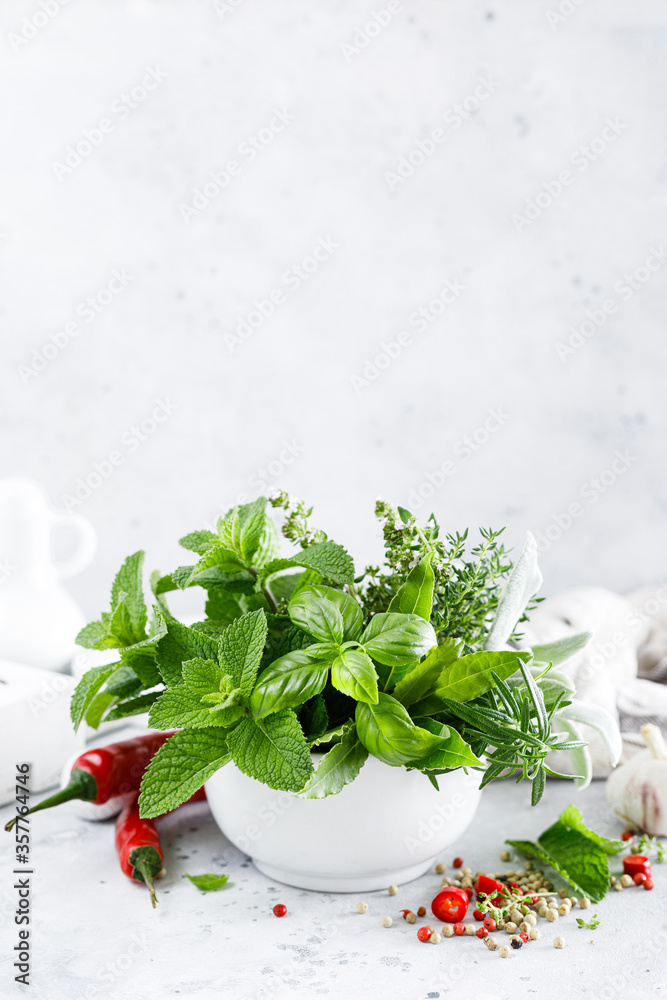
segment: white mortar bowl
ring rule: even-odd
[[[481,796],[478,773],[461,769],[438,776],[439,793],[422,773],[385,765],[371,755],[356,779],[339,793],[320,800],[301,799],[287,792],[276,791],[243,774],[230,762],[206,781],[207,798],[215,821],[230,843],[251,857],[257,869],[269,878],[295,887],[332,892],[355,892],[376,890],[416,879],[428,870],[439,855],[465,832],[475,813]],[[313,763],[316,767],[322,755],[313,754]]]

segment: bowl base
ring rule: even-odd
[[[393,884],[398,885],[417,879],[424,874],[435,864],[436,856],[425,861],[403,868],[361,875],[340,876],[292,871],[253,859],[253,864],[262,874],[271,879],[290,886],[310,890],[337,893],[354,893],[384,889]]]

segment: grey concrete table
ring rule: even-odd
[[[13,888],[13,838],[3,833],[0,842],[2,881],[0,889],[0,994],[4,999],[25,994],[36,1000],[210,997],[221,996],[245,1000],[389,997],[404,1000],[469,997],[479,1000],[556,997],[604,1000],[661,997],[667,994],[667,919],[664,902],[667,872],[655,865],[656,888],[652,893],[634,888],[612,894],[586,914],[598,913],[601,925],[594,931],[577,929],[573,914],[552,925],[541,919],[542,937],[503,961],[474,937],[444,939],[438,947],[419,943],[415,928],[398,917],[400,908],[428,905],[440,883],[435,871],[401,888],[394,898],[383,891],[363,894],[369,908],[366,915],[356,913],[357,896],[324,894],[293,889],[267,880],[218,832],[205,803],[189,806],[160,822],[168,874],[158,882],[159,907],[153,912],[145,888],[133,885],[120,873],[115,856],[113,822],[89,823],[75,817],[68,805],[35,816],[32,822],[33,879],[32,986],[19,988],[13,981],[16,892]],[[504,838],[535,837],[573,800],[594,829],[618,835],[620,827],[609,814],[600,782],[579,794],[566,782],[550,782],[544,803],[531,810],[527,786],[504,782],[487,789],[472,828],[442,859],[448,865],[457,853],[475,870],[499,871]],[[230,877],[226,888],[203,895],[184,875],[224,870]],[[288,916],[277,920],[271,912],[276,901],[287,905]],[[557,933],[566,937],[566,948],[560,952],[551,945]],[[394,925],[386,930],[379,922],[384,913],[394,916]],[[0,811],[2,824],[12,813],[7,807]]]

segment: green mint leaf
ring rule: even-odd
[[[332,685],[338,690],[359,702],[378,703],[378,682],[377,673],[370,657],[364,652],[360,650],[347,649],[333,660],[331,678]]]
[[[218,659],[222,668],[233,680],[234,686],[239,687],[244,698],[248,700],[254,686],[266,642],[268,624],[264,610],[260,609],[243,615],[233,621],[225,630],[220,638]]]
[[[222,670],[216,661],[208,659],[194,658],[182,663],[182,676],[184,684],[200,697],[211,692],[219,692],[224,675]]]
[[[329,643],[339,644],[344,641],[345,628],[342,614],[338,606],[317,593],[311,585],[300,590],[290,601],[288,607],[288,614],[293,623],[317,639]]]
[[[102,621],[93,621],[82,628],[77,635],[75,640],[77,644],[85,648],[92,649],[105,648],[99,645],[108,636],[108,626]]]
[[[163,691],[154,691],[117,703],[106,715],[104,721],[115,721],[149,711],[152,706],[161,695]]]
[[[395,698],[407,707],[422,699],[431,689],[441,675],[445,667],[449,666],[458,659],[463,645],[461,640],[448,638],[443,643],[432,648],[424,659],[413,668],[399,682],[392,693]]]
[[[582,834],[609,855],[615,855],[621,852],[626,848],[626,844],[623,840],[607,838],[594,832],[587,826],[579,809],[575,805],[570,805],[563,811],[559,817],[558,823],[566,827],[566,829],[575,831]],[[540,838],[540,842],[543,843],[544,833]]]
[[[586,896],[593,902],[599,902],[605,895],[609,886],[609,872],[605,853],[599,848],[594,847],[594,851],[574,860],[574,866],[571,870],[565,867],[562,859],[557,859],[538,842],[506,840],[506,842],[517,850],[529,857],[535,857],[553,869],[581,895]],[[580,843],[576,846],[580,849],[584,845]]]
[[[111,602],[114,612],[122,600],[125,606],[128,619],[127,633],[131,640],[127,645],[145,639],[147,616],[143,593],[143,581],[142,574],[145,552],[138,551],[126,559],[116,576],[112,587]]]
[[[257,548],[253,557],[253,564],[260,572],[266,564],[277,558],[280,550],[280,538],[273,522],[267,514]]]
[[[238,617],[242,612],[238,599],[234,594],[219,587],[208,589],[205,610],[207,618],[225,626]]]
[[[213,874],[191,875],[186,872],[186,876],[192,884],[202,891],[215,891],[221,889],[228,882],[229,876],[225,874]]]
[[[426,556],[410,572],[407,578],[392,599],[387,611],[408,614],[416,614],[429,622],[433,603],[433,599],[435,579],[430,556]]]
[[[265,528],[267,520],[266,510],[266,497],[260,497],[254,501],[236,508],[237,515],[234,520],[232,531],[232,548],[239,554],[246,565],[252,565],[255,554],[265,533]]]
[[[79,728],[89,706],[106,681],[118,670],[123,666],[116,662],[111,664],[94,667],[85,673],[79,682],[73,693],[70,705],[70,715],[75,731]]]
[[[201,703],[201,695],[182,684],[166,690],[151,708],[149,716],[149,726],[156,729],[167,730],[174,728],[203,729],[212,726],[226,725],[216,713],[211,712],[210,706]]]
[[[218,643],[202,633],[189,628],[172,618],[167,619],[160,617],[166,629],[166,633],[158,642],[156,648],[156,662],[161,675],[167,687],[182,683],[182,662],[196,658],[218,660]]]
[[[318,571],[325,580],[341,586],[353,583],[355,575],[353,560],[343,547],[331,541],[323,541],[309,546],[290,558],[273,560],[263,567],[263,576],[267,577],[278,571],[291,567],[301,566]]]
[[[592,632],[583,632],[578,634],[564,637],[551,643],[534,645],[531,650],[536,661],[547,663],[557,666],[566,661],[586,647],[592,637]]]
[[[292,710],[283,710],[260,720],[245,718],[228,735],[229,750],[236,765],[242,772],[274,789],[292,791],[301,790],[313,771],[309,750],[297,719]]]
[[[418,660],[438,643],[432,624],[417,615],[392,613],[376,614],[362,634],[360,642],[371,657],[386,666],[404,666]]]
[[[201,584],[206,571],[215,570],[216,574],[238,574],[246,569],[235,552],[216,543],[191,569],[189,575],[181,575],[180,571],[174,571],[174,576],[182,590],[196,582]]]
[[[200,788],[209,777],[230,760],[224,730],[206,729],[195,731],[184,730],[169,738],[152,759],[142,780],[139,802],[141,818],[153,818],[178,807]]]
[[[214,545],[218,543],[218,537],[210,531],[204,530],[200,530],[188,534],[179,540],[178,544],[185,549],[192,551],[200,555],[205,555],[208,550]]]
[[[455,661],[443,672],[432,692],[440,698],[449,698],[465,703],[481,695],[495,686],[493,671],[504,680],[519,670],[520,660],[526,661],[531,658],[531,653],[507,651],[482,651],[465,656]]]
[[[271,578],[270,585],[271,592],[277,602],[283,601],[289,601],[304,576],[306,571],[301,572],[275,575]]]
[[[358,702],[355,717],[359,738],[369,752],[382,761],[392,766],[399,766],[424,757],[441,746],[442,740],[425,730],[415,726],[405,708],[391,696],[381,692],[377,705]]]
[[[356,778],[368,756],[368,752],[359,739],[354,727],[344,735],[342,740],[329,751],[322,759],[299,795],[301,798],[321,799],[341,791],[344,786]]]
[[[297,706],[322,692],[326,684],[329,664],[307,650],[294,650],[276,660],[265,669],[258,678],[250,700],[251,712],[257,720],[280,710]]]
[[[97,694],[89,706],[85,714],[85,720],[87,725],[94,729],[98,728],[107,709],[117,701],[116,696],[104,690]]]

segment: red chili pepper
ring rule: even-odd
[[[138,793],[128,801],[116,820],[116,847],[122,870],[130,879],[144,882],[148,887],[152,904],[155,909],[157,901],[153,880],[163,873],[164,859],[159,836],[154,819],[142,819],[139,814]]]
[[[643,873],[647,878],[651,878],[651,864],[648,856],[638,855],[628,855],[623,858],[623,863],[624,873],[633,877],[639,873]]]
[[[455,887],[450,887],[443,890],[434,898],[431,904],[431,909],[435,917],[439,920],[450,923],[456,923],[462,920],[465,916],[468,908],[469,898],[465,890]]]
[[[128,740],[85,751],[74,762],[68,785],[31,808],[27,813],[33,813],[77,798],[100,806],[111,798],[137,791],[149,763],[157,751],[176,731],[150,733]],[[16,824],[16,816],[4,828],[9,831]]]
[[[475,889],[478,896],[482,893],[486,894],[487,899],[494,894],[503,892],[506,888],[504,884],[496,880],[485,875],[480,875],[475,885]],[[494,896],[491,901],[494,906],[501,906],[503,902],[503,894]]]

